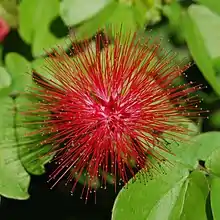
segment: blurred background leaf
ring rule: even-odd
[[[214,22],[215,25],[215,21],[213,21],[213,16],[216,17],[206,7],[193,5],[189,7],[187,14],[186,12],[183,19],[183,24],[185,37],[191,53],[195,61],[202,72],[204,76],[213,88],[218,95],[220,95],[220,86],[216,79],[216,73],[213,64],[212,59],[217,55],[212,52],[217,50],[213,47],[208,46],[217,44],[219,40],[215,38],[216,34],[216,29],[211,28],[213,30],[208,29],[208,25],[204,26],[200,25],[208,20],[210,26]],[[205,38],[206,32],[210,36],[214,36],[213,42],[208,45],[207,38]]]
[[[60,14],[66,25],[71,26],[76,25],[80,23],[93,17],[94,16],[105,7],[114,0],[89,0],[91,1],[83,0],[63,0],[60,5]]]
[[[0,0],[0,17],[4,18],[4,19],[11,27],[16,28],[18,25],[18,8],[17,1],[15,0]]]
[[[27,0],[22,0],[22,1],[19,7],[19,32],[21,36],[25,42],[32,45],[32,52],[33,56],[37,57],[45,54],[45,50],[51,50],[51,47],[56,47],[57,44],[62,44],[65,46],[66,42],[66,38],[59,38],[54,35],[51,31],[51,27],[52,23],[59,17],[59,0],[50,0],[46,1],[42,0],[35,0],[31,1]],[[64,33],[67,34],[69,33]]]

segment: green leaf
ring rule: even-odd
[[[182,10],[182,9],[179,3],[175,1],[168,5],[167,3],[163,8],[163,13],[169,20],[169,27],[171,34],[174,34],[178,41],[178,42],[182,43],[184,42],[184,38],[181,25],[179,25],[181,21],[182,17],[181,18]]]
[[[68,46],[70,42],[64,42],[68,39],[62,38],[57,38],[51,31],[51,25],[59,15],[59,0],[31,0],[33,1],[26,0],[22,0],[19,9],[20,14],[19,19],[19,32],[23,40],[27,43],[32,45],[32,52],[35,57],[40,56],[46,54],[45,50],[49,50],[53,47],[57,47],[56,44],[61,44],[66,47]]]
[[[174,156],[165,155],[165,157],[169,157],[169,159],[173,161],[173,160],[183,164],[189,167],[191,167],[191,169],[197,168],[198,164],[198,161],[201,160],[206,161],[211,155],[214,151],[220,148],[220,132],[207,132],[196,136],[192,138],[184,143],[176,143],[174,140],[169,146],[170,150],[176,155]]]
[[[104,27],[107,21],[110,17],[116,8],[118,3],[114,1],[110,2],[105,8],[98,13],[92,18],[81,25],[77,28],[76,29],[76,39],[79,40],[83,40],[83,39],[92,37],[96,32]]]
[[[13,107],[13,103],[11,99],[7,96],[8,97],[0,97],[1,108],[0,109],[0,130],[1,128],[0,136],[1,138],[1,135],[4,135],[4,129],[10,127],[14,126],[13,125],[13,120],[12,113],[14,112],[10,111]]]
[[[105,8],[112,0],[89,0],[91,1],[85,0],[63,0],[60,4],[60,14],[63,20],[66,24],[66,25],[71,26],[78,24],[94,16],[101,10]]]
[[[173,63],[174,62],[179,65],[182,66],[190,62],[191,60],[190,54],[188,48],[185,46],[177,47],[173,44],[172,43],[169,38],[169,33],[166,31],[169,29],[168,24],[162,24],[164,25],[159,25],[159,27],[156,27],[151,30],[153,31],[145,31],[141,33],[145,37],[155,39],[161,38],[160,42],[161,48],[165,48],[163,49],[167,51],[171,51],[174,53],[176,53],[176,55],[173,59]],[[163,53],[163,51],[160,55],[158,52],[157,56],[160,58]],[[141,35],[140,37],[142,37]]]
[[[2,108],[0,110],[0,130],[1,128],[0,137],[0,194],[6,197],[16,199],[25,199],[29,198],[28,189],[30,181],[30,178],[27,172],[26,172],[19,159],[17,149],[17,144],[14,130],[13,126],[14,126],[13,116],[12,111],[9,110],[13,108],[13,101],[8,97],[3,98],[5,99],[0,99],[1,104]]]
[[[203,5],[207,7],[213,11],[219,14],[220,14],[220,1],[218,0],[197,0],[197,2],[202,4]]]
[[[106,24],[106,26],[111,27],[113,28],[110,28],[113,36],[120,31],[121,31],[122,37],[126,37],[129,32],[135,32],[137,28],[136,22],[135,21],[133,15],[132,7],[129,5],[122,3],[118,3],[114,11],[107,21]]]
[[[26,43],[31,44],[34,38],[34,35],[37,30],[36,31],[36,27],[38,24],[39,20],[41,20],[43,16],[42,17],[42,13],[44,11],[39,10],[43,7],[39,4],[43,1],[32,0],[34,1],[22,0],[19,6],[19,30],[18,28],[19,33],[22,38]],[[44,9],[49,9],[47,8],[46,8]],[[46,14],[45,14],[46,16],[48,15]],[[46,17],[45,20],[47,19]]]
[[[30,133],[36,130],[32,130],[23,128],[18,128],[17,131],[17,135],[19,136],[18,140],[19,146],[18,151],[19,157],[23,166],[24,166],[27,172],[34,175],[41,175],[45,173],[45,169],[44,165],[49,162],[51,161],[54,156],[54,153],[49,153],[50,149],[51,151],[51,146],[49,145],[42,145],[40,144],[42,139],[38,134],[38,137],[33,135],[31,137]],[[30,136],[25,136],[28,135]]]
[[[216,110],[218,111],[213,112],[210,117],[210,121],[211,125],[215,127],[216,128],[220,128],[220,110]]]
[[[129,182],[127,188],[123,188],[118,195],[116,199],[114,204],[113,211],[112,220],[123,219],[131,220],[139,218],[137,220],[147,219],[151,211],[159,202],[159,199],[173,191],[175,199],[175,192],[178,193],[182,184],[188,175],[188,171],[182,167],[178,167],[172,174],[170,173],[166,175],[160,175],[159,177],[150,179],[146,186],[143,181],[138,181],[143,178],[142,176],[143,174],[139,172],[136,177],[138,179],[133,183]]]
[[[207,159],[205,164],[206,168],[207,168],[213,173],[219,176],[220,178],[220,146],[219,144],[219,148],[213,151],[212,153]]]
[[[51,75],[48,76],[48,70],[44,67],[47,66],[47,63],[45,58],[39,58],[34,60],[33,60],[31,64],[32,65],[32,69],[34,70],[43,76],[48,77]]]
[[[155,0],[151,1],[153,0],[148,1],[150,0],[145,0],[145,4],[150,8],[147,11],[146,16],[148,21],[151,25],[156,24],[160,21],[161,21],[161,12],[162,4],[162,0]]]
[[[35,134],[35,132],[41,130],[40,125],[26,124],[32,122],[33,117],[29,118],[22,114],[21,113],[29,110],[28,107],[34,100],[32,99],[30,100],[23,95],[15,99],[17,112],[16,121],[16,130],[18,146],[18,153],[22,164],[29,173],[36,175],[40,175],[44,173],[45,169],[44,165],[50,161],[53,157],[55,153],[49,153],[52,147],[51,145],[45,145],[41,144],[42,138],[40,133]],[[37,120],[40,120],[39,117],[38,115]]]
[[[17,27],[18,14],[17,5],[17,1],[15,0],[1,0],[0,3],[0,17],[5,19],[4,20],[12,27],[15,28]]]
[[[20,55],[16,53],[8,53],[6,56],[5,61],[6,67],[9,73],[11,74],[12,78],[12,88],[13,92],[21,92],[25,91],[26,88],[31,85],[32,81],[31,68],[30,64],[25,58]]]
[[[206,219],[205,208],[205,203],[208,192],[208,186],[207,181],[204,175],[198,171],[194,172],[189,175],[188,171],[183,167],[179,165],[165,176],[162,176],[153,180],[149,181],[146,185],[141,182],[137,181],[132,184],[130,183],[127,189],[121,190],[115,202],[113,209],[113,213],[112,220],[122,219],[131,220],[135,219],[142,220],[153,220],[157,219],[170,220],[185,220]]]
[[[39,57],[45,55],[49,54],[47,53],[52,53],[54,49],[56,50],[60,50],[60,48],[64,49],[65,50],[71,45],[71,41],[69,37],[68,36],[63,38],[58,38],[49,31],[49,30],[50,29],[45,27],[41,32],[36,32],[34,40],[32,47],[32,53],[34,57]],[[66,34],[68,34],[67,32]]]
[[[206,79],[210,84],[218,95],[220,95],[220,85],[216,79],[216,74],[213,65],[213,58],[220,56],[220,52],[216,47],[219,43],[220,29],[219,31],[220,19],[217,15],[215,15],[210,11],[206,7],[197,5],[191,5],[182,20],[182,24],[184,29],[185,38],[187,42],[190,51],[195,61]]]
[[[220,178],[216,177],[213,177],[211,180],[211,187],[210,191],[211,203],[212,211],[214,219],[215,220],[220,220],[220,214],[219,203],[220,187]]]
[[[9,87],[11,83],[11,78],[9,74],[8,73],[5,68],[1,67],[0,68],[0,89],[7,87]]]
[[[134,1],[132,9],[133,13],[133,17],[136,22],[138,26],[142,28],[147,22],[146,16],[147,8],[145,3],[141,0],[137,0],[135,1]]]
[[[219,16],[204,6],[200,6],[192,5],[188,10],[188,12],[192,20],[196,25],[201,35],[205,45],[212,60],[213,59],[218,58],[220,57],[220,53],[219,48],[215,46],[220,44],[220,32],[219,28],[220,24],[220,16]]]

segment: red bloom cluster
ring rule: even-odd
[[[187,129],[178,124],[179,116],[190,116],[189,110],[196,114],[196,106],[194,98],[188,98],[188,94],[198,89],[198,87],[190,87],[190,83],[176,87],[172,86],[174,82],[189,66],[181,67],[173,64],[173,55],[161,49],[159,43],[137,40],[135,34],[129,34],[126,40],[119,34],[115,35],[114,44],[108,47],[100,48],[107,43],[102,40],[101,36],[97,35],[95,48],[88,46],[88,52],[80,53],[75,57],[70,57],[63,49],[55,50],[48,60],[48,70],[52,76],[51,80],[39,75],[36,79],[39,87],[31,92],[40,101],[35,104],[32,114],[43,116],[42,122],[37,121],[43,125],[38,132],[44,134],[45,139],[41,144],[52,143],[53,147],[52,151],[57,153],[55,159],[58,163],[56,170],[51,175],[51,179],[57,178],[56,183],[68,173],[70,173],[68,181],[74,180],[73,191],[81,175],[86,174],[88,181],[88,190],[86,190],[86,199],[96,179],[101,179],[103,185],[106,185],[106,173],[114,174],[115,184],[120,180],[126,183],[129,179],[128,174],[134,175],[137,170],[150,168],[150,161],[148,155],[160,159],[159,150],[166,150],[161,137],[161,133],[165,133],[175,138],[180,134],[186,133]],[[77,52],[81,50],[79,46],[75,46],[72,52]],[[156,55],[160,53],[160,58]]]

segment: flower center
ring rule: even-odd
[[[93,96],[94,112],[99,121],[105,126],[108,127],[114,133],[115,129],[123,131],[125,128],[127,126],[138,119],[140,115],[141,108],[140,107],[140,103],[136,102],[133,100],[127,100],[121,95],[115,96],[117,97],[110,96],[108,100],[105,100],[96,96]]]

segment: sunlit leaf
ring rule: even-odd
[[[0,67],[0,97],[8,95],[8,94],[11,90],[10,85],[11,87],[11,82],[12,80],[10,75],[4,67]]]
[[[207,159],[205,164],[206,168],[207,168],[213,173],[219,176],[220,178],[220,145],[217,149],[212,152],[212,153]]]
[[[62,18],[66,24],[66,25],[71,26],[78,24],[94,16],[101,10],[111,2],[113,1],[111,0],[89,0],[91,1],[85,0],[63,0],[60,5],[60,13]]]
[[[127,36],[129,32],[135,32],[137,27],[136,22],[133,16],[132,6],[122,3],[118,3],[114,11],[109,18],[106,23],[106,24],[108,27],[112,27],[111,30],[113,36],[115,36],[115,32],[117,32],[121,31],[121,35],[126,37]]]
[[[106,7],[96,14],[96,16],[95,16],[84,23],[77,28],[76,27],[76,31],[75,35],[78,41],[83,39],[92,37],[97,31],[97,30],[101,30],[105,25],[108,19],[109,19],[116,8],[118,3],[114,1],[113,1],[106,6]]]
[[[216,93],[220,95],[220,85],[216,79],[216,74],[213,63],[213,59],[220,56],[220,52],[216,46],[219,45],[219,40],[220,32],[219,28],[220,22],[220,17],[214,14],[207,8],[203,6],[195,5],[191,5],[188,10],[185,14],[182,19],[182,23],[184,30],[184,34],[190,51],[195,61],[206,79],[214,89]]]
[[[43,55],[47,52],[44,51],[50,49],[58,44],[62,44],[64,46],[68,47],[70,42],[64,38],[60,38],[56,37],[54,33],[52,33],[52,25],[59,16],[59,0],[33,0],[31,1],[27,0],[23,0],[20,4],[19,11],[19,32],[23,40],[27,43],[32,45],[32,54],[36,57]]]
[[[204,175],[200,172],[196,171],[190,174],[185,168],[178,165],[171,172],[158,178],[149,181],[146,185],[141,182],[137,181],[128,185],[128,188],[121,190],[114,204],[112,220],[122,219],[155,220],[155,219],[172,220],[183,220],[206,219],[205,208],[205,203],[208,192],[208,184]]]
[[[220,218],[219,200],[220,190],[220,178],[216,177],[212,177],[211,182],[211,187],[210,191],[211,203],[212,211],[214,219],[215,220],[219,220]]]
[[[195,0],[199,3],[200,3],[205,6],[209,8],[213,11],[218,13],[219,15],[220,13],[220,1],[218,0]]]
[[[12,79],[12,88],[13,92],[21,92],[25,91],[26,88],[31,85],[32,81],[31,68],[30,64],[25,58],[20,55],[16,53],[8,53],[5,59],[6,67],[8,71],[11,75]]]

